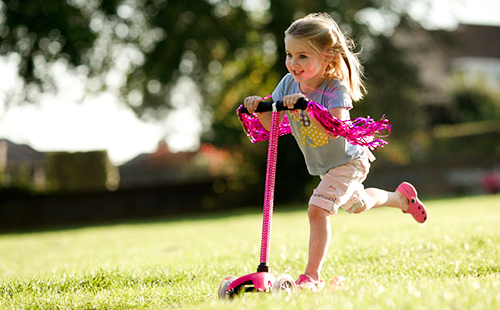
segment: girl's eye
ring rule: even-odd
[[[307,59],[307,56],[305,55],[300,55],[300,58],[303,59]]]
[[[286,53],[286,55],[288,58],[292,58],[292,55],[290,53]]]

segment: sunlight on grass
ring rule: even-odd
[[[430,218],[425,225],[416,224],[410,216],[392,209],[377,209],[358,215],[340,214],[332,219],[333,237],[323,275],[326,281],[339,274],[347,278],[345,287],[338,291],[325,290],[317,294],[302,292],[298,295],[276,298],[269,294],[247,294],[230,302],[217,301],[217,287],[224,277],[230,275],[240,276],[253,272],[259,263],[261,214],[257,212],[244,214],[240,211],[206,218],[195,217],[146,223],[136,223],[25,233],[0,234],[0,308],[58,309],[101,309],[105,308],[150,309],[334,309],[500,309],[500,195],[426,201]],[[309,230],[305,206],[286,208],[276,205],[273,226],[271,265],[273,274],[288,273],[295,278],[304,270],[307,259],[308,235]]]

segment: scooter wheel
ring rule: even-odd
[[[276,295],[286,294],[289,295],[296,294],[297,290],[296,284],[294,280],[290,275],[286,274],[281,274],[276,278],[274,283],[273,286],[273,293]]]
[[[218,298],[222,300],[227,299],[231,299],[235,293],[236,292],[232,292],[228,291],[228,289],[230,285],[233,281],[237,279],[237,277],[233,275],[226,277],[220,284],[218,291]]]

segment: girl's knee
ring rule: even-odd
[[[325,218],[330,216],[330,213],[326,210],[315,205],[310,204],[308,208],[308,216],[310,220],[321,219]]]

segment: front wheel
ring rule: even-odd
[[[218,294],[218,298],[222,300],[227,299],[231,299],[233,296],[235,292],[232,292],[228,291],[228,289],[230,285],[233,281],[237,279],[237,277],[233,275],[226,277],[221,283],[219,287]]]
[[[290,275],[286,274],[280,274],[276,279],[273,285],[273,293],[276,295],[280,295],[284,293],[288,295],[296,294],[297,290],[295,281],[294,280]]]

